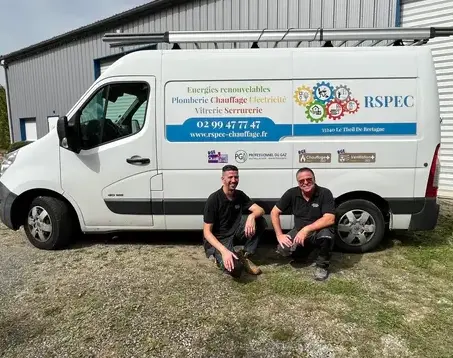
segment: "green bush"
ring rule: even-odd
[[[34,141],[20,141],[10,144],[10,145],[7,152],[9,152],[8,153],[20,148],[33,142]]]
[[[0,85],[0,149],[5,150],[10,144],[9,125],[8,120],[7,109],[6,96],[6,92],[4,88]]]

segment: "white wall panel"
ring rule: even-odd
[[[438,38],[432,39],[427,43],[432,49],[437,74],[440,102],[440,109],[442,120],[441,145],[440,157],[441,165],[439,196],[448,197],[453,198],[453,37],[448,38]],[[401,17],[401,26],[406,27],[453,26],[453,0],[402,0]]]

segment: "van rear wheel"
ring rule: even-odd
[[[28,239],[34,246],[41,249],[52,250],[62,248],[68,244],[72,235],[73,229],[73,221],[71,217],[69,209],[66,203],[54,197],[40,196],[33,200],[27,212],[24,224],[24,229]]]
[[[336,244],[339,248],[345,251],[355,253],[362,253],[370,251],[374,249],[379,245],[383,238],[385,233],[385,222],[383,214],[376,205],[369,201],[361,199],[355,199],[344,202],[337,207],[336,231],[337,237]]]

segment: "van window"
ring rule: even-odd
[[[82,149],[90,149],[119,139],[136,133],[142,129],[145,122],[149,91],[149,87],[147,83],[120,83],[110,84],[103,87],[96,92],[81,110],[80,122],[82,145]]]

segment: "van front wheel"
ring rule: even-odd
[[[28,209],[24,225],[24,229],[28,239],[34,246],[41,249],[52,250],[64,247],[69,241],[72,234],[73,224],[69,209],[66,203],[54,197],[39,196],[34,199]]]
[[[337,238],[336,243],[339,248],[347,252],[360,253],[371,251],[377,247],[383,239],[385,231],[385,221],[382,213],[376,205],[369,201],[361,199],[357,199],[347,201],[339,205],[337,209],[336,230]]]

